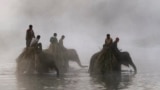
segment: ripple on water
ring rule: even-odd
[[[40,76],[39,75],[35,75],[27,76],[29,75],[16,76],[15,71],[16,65],[13,63],[8,63],[6,64],[0,64],[0,89],[7,90],[113,90],[117,89],[122,90],[160,90],[160,74],[158,73],[140,73],[135,75],[128,73],[123,73],[120,79],[116,77],[117,78],[107,78],[91,77],[87,71],[89,71],[87,69],[73,68],[71,68],[69,72],[65,74],[58,78],[54,75],[56,74],[48,74]]]

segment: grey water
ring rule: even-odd
[[[61,77],[56,77],[56,75],[51,73],[52,74],[38,75],[17,75],[15,71],[16,69],[16,64],[14,63],[1,63],[0,66],[0,89],[3,90],[159,90],[160,88],[160,73],[139,73],[135,74],[128,72],[122,72],[122,75],[120,76],[105,78],[106,77],[102,78],[101,76],[90,76],[88,72],[88,68],[77,68],[71,67],[68,73],[65,74],[60,76]]]
[[[160,0],[0,0],[0,12],[1,10],[0,19],[0,85],[0,90],[160,90],[160,72],[159,68],[160,64],[159,58],[160,48],[160,42],[159,38],[160,34],[159,30],[160,26],[160,5]],[[75,48],[80,56],[79,56],[83,63],[88,63],[90,59],[91,55],[100,50],[104,42],[106,33],[110,33],[113,39],[116,37],[120,37],[119,48],[123,51],[127,51],[131,54],[133,61],[137,67],[138,72],[135,76],[133,73],[124,73],[120,76],[108,78],[96,76],[91,77],[88,72],[88,68],[77,68],[71,67],[70,71],[63,75],[58,78],[53,74],[46,74],[41,76],[37,75],[24,75],[18,76],[16,73],[16,61],[12,58],[16,58],[25,46],[25,34],[29,24],[33,24],[36,35],[39,34],[42,36],[40,42],[42,42],[44,48],[47,48],[49,44],[49,38],[52,36],[54,32],[58,32],[58,39],[62,35],[66,35],[66,40],[65,38],[64,45],[68,48]]]

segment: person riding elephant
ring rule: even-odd
[[[59,46],[62,51],[65,51],[66,49],[64,46],[63,41],[65,37],[66,36],[62,35],[60,40],[59,41]]]
[[[110,34],[107,34],[106,36],[105,43],[102,50],[100,52],[95,63],[98,63],[96,67],[100,67],[101,69],[100,73],[101,72],[102,73],[106,72],[106,70],[110,72],[111,71],[113,71],[118,64],[118,61],[116,57],[112,51],[112,46],[113,42],[111,36],[110,38]],[[105,65],[102,64],[106,63],[105,64]]]
[[[35,35],[33,29],[32,30],[33,26],[31,25],[29,25],[29,28],[26,32],[26,47],[29,47],[31,42],[32,38],[35,38]]]
[[[110,38],[110,34],[107,34],[106,37],[104,47],[107,48],[111,46],[113,41],[111,37]]]
[[[136,74],[137,70],[137,69],[134,63],[133,62],[131,57],[129,53],[127,52],[122,52],[118,49],[117,45],[119,41],[119,40],[118,36],[115,41],[108,47],[104,45],[104,48],[100,51],[96,53],[91,57],[89,69],[90,74],[93,74],[98,72],[98,73],[102,71],[102,72],[109,71],[116,71],[120,72],[121,70],[121,65],[129,66],[130,65],[132,66]]]
[[[35,64],[37,64],[36,57],[36,52],[39,47],[40,47],[41,43],[39,43],[40,35],[36,35],[38,36],[36,38],[32,38],[32,40],[30,44],[30,48],[32,51],[32,55],[33,59],[32,57],[33,60],[30,60],[30,66],[33,66],[28,68],[34,68],[35,72],[36,70],[37,65]],[[30,69],[28,70],[32,70],[34,69]]]
[[[67,50],[64,45],[63,42],[63,41],[65,38],[65,36],[63,34],[60,39],[58,44],[59,46],[59,55],[62,61],[64,68],[66,68],[66,70],[69,66],[67,59],[67,54],[68,56]]]
[[[50,72],[49,71],[54,69],[57,73],[57,76],[59,76],[59,68],[55,58],[54,59],[53,55],[46,52],[44,51],[46,50],[42,50],[42,45],[43,44],[39,43],[35,46],[37,47],[29,47],[28,49],[24,49],[24,50],[19,56],[17,59],[17,70],[18,74],[24,74],[26,73],[31,74],[37,72],[41,74],[46,73]]]
[[[116,71],[120,71],[121,70],[120,59],[120,50],[119,50],[117,45],[119,41],[119,38],[117,36],[115,40],[112,44],[111,47],[113,53],[117,59],[118,63],[118,64],[115,68]]]
[[[58,54],[58,46],[57,33],[55,33],[54,32],[53,37],[50,38],[50,44],[49,49],[50,47],[50,52],[55,56],[59,55]]]
[[[37,47],[40,37],[40,35],[36,35],[38,36],[36,38],[32,38],[32,40],[30,44],[30,47]]]
[[[132,66],[135,72],[136,73],[137,73],[137,69],[133,62],[131,57],[129,53],[125,51],[124,53],[124,51],[122,52],[119,50],[117,45],[119,41],[119,40],[118,36],[113,43],[111,47],[113,52],[116,57],[118,61],[118,66],[116,68],[117,71],[120,71],[121,69],[121,64],[122,64],[129,67],[129,65]]]
[[[58,43],[57,37],[57,33],[55,33],[54,32],[53,37],[50,38],[50,43],[53,44]]]
[[[111,47],[114,52],[119,53],[120,52],[118,48],[118,46],[119,38],[117,36],[114,42],[113,42]]]

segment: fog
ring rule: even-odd
[[[160,63],[159,58],[160,48],[159,44],[160,44],[159,38],[160,32],[158,29],[160,28],[160,6],[159,8],[160,1],[158,0],[104,0],[0,0],[0,9],[1,13],[0,18],[0,55],[0,62],[15,62],[16,57],[19,55],[25,46],[25,34],[29,24],[33,24],[33,29],[36,35],[41,35],[41,41],[44,49],[48,47],[50,38],[54,32],[58,33],[58,39],[63,35],[65,35],[64,45],[68,48],[72,48],[76,49],[83,64],[89,64],[90,58],[93,54],[101,49],[105,39],[106,34],[110,33],[112,38],[120,37],[119,48],[123,51],[128,51],[137,67],[139,72],[142,71],[158,71]]]

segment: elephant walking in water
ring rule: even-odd
[[[57,71],[57,77],[59,74],[59,70],[55,62],[55,60],[53,56],[46,52],[42,51],[42,48],[34,49],[36,48],[28,47],[30,48],[26,48],[20,55],[17,59],[17,71],[18,73],[22,73],[26,72],[31,73],[35,71],[35,70],[39,73],[44,73],[49,72],[49,70],[55,69],[56,73]]]
[[[54,49],[52,47],[54,46],[50,45],[50,46],[47,50],[48,52],[52,54],[56,57],[60,64],[62,64],[62,66],[64,66],[66,68],[70,67],[69,66],[69,61],[71,61],[76,62],[79,66],[83,68],[84,67],[88,67],[83,65],[82,65],[77,52],[75,49],[73,49],[61,48],[57,46],[56,51],[51,49]]]
[[[121,71],[121,65],[129,66],[130,64],[132,66],[136,74],[137,70],[136,67],[133,62],[128,52],[120,52],[120,58],[117,59],[118,63],[117,65],[116,63],[116,67],[112,67],[114,68],[114,71]],[[90,74],[97,73],[97,69],[101,67],[96,67],[97,65],[97,63],[98,65],[100,61],[99,57],[103,56],[101,55],[102,53],[102,51],[96,53],[91,57],[89,69]],[[108,59],[105,57],[102,58],[105,58],[106,62]],[[104,64],[106,63],[101,63],[102,67],[103,65]]]

